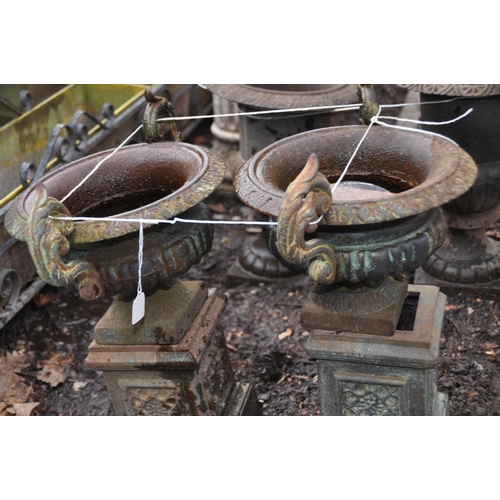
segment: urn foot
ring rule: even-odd
[[[391,277],[386,278],[378,285],[370,287],[365,284],[354,285],[347,283],[342,283],[330,285],[316,285],[310,294],[301,313],[301,323],[303,327],[341,332],[352,332],[360,334],[389,336],[393,335],[399,320],[407,294],[408,279],[405,275],[398,279]]]

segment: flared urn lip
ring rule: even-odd
[[[270,84],[205,84],[210,91],[218,96],[237,103],[261,109],[292,109],[296,108],[346,105],[359,102],[357,91],[357,84],[297,84],[298,87],[302,86],[304,90],[281,90],[263,87]],[[319,87],[316,89],[307,89],[307,87]]]
[[[223,179],[225,171],[224,161],[215,153],[199,146],[180,142],[163,142],[150,144],[144,143],[123,147],[102,163],[98,170],[73,194],[64,203],[73,217],[78,217],[95,208],[105,199],[112,200],[120,188],[128,188],[134,194],[156,189],[156,193],[163,191],[168,194],[137,208],[110,215],[94,214],[90,217],[109,217],[123,219],[170,219],[188,210],[204,200],[219,186]],[[44,176],[23,193],[7,214],[5,221],[6,226],[21,227],[25,225],[33,202],[35,187],[42,182],[51,197],[61,200],[67,194],[103,159],[110,155],[114,149],[94,154],[72,162]],[[137,222],[120,222],[97,220],[88,220],[74,222],[74,229],[68,238],[71,244],[83,244],[112,239],[139,231]]]
[[[468,97],[472,98],[492,96],[500,94],[500,84],[400,84],[398,86],[424,94],[449,96],[458,97]]]
[[[336,226],[381,223],[409,217],[441,206],[465,193],[474,183],[478,170],[471,157],[455,144],[446,138],[434,135],[375,126],[367,135],[350,168],[345,180],[351,179],[356,173],[356,180],[378,183],[371,178],[390,179],[390,168],[397,168],[408,187],[403,190],[375,200],[335,201],[335,194],[324,224]],[[356,125],[352,126],[324,128],[302,133],[280,140],[265,148],[248,160],[237,172],[234,183],[236,193],[243,202],[258,211],[269,216],[278,217],[282,201],[287,187],[299,174],[312,153],[316,153],[320,161],[319,169],[332,184],[344,169],[365,132],[367,126]],[[335,159],[333,167],[328,163]],[[365,176],[357,175],[362,170]]]

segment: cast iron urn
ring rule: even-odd
[[[302,312],[303,327],[337,331],[346,331],[376,335],[393,335],[405,300],[408,281],[407,273],[420,267],[445,240],[446,224],[440,206],[462,195],[474,182],[477,170],[473,160],[467,153],[445,138],[406,131],[373,127],[354,158],[344,182],[332,195],[331,184],[339,178],[366,130],[364,125],[320,129],[300,134],[278,141],[255,155],[240,169],[235,180],[236,192],[243,201],[257,210],[277,219],[277,227],[269,231],[268,242],[271,250],[287,267],[307,273],[316,284]]]
[[[95,327],[95,338],[90,347],[86,365],[103,373],[117,415],[234,415],[256,414],[260,411],[251,385],[236,381],[219,321],[228,298],[199,281],[178,281],[174,278],[184,274],[211,249],[214,225],[202,222],[210,220],[210,212],[202,202],[223,180],[225,165],[219,156],[204,148],[181,142],[172,123],[157,120],[172,113],[169,102],[146,93],[148,103],[143,120],[143,131],[147,142],[97,154],[71,163],[47,175],[22,194],[6,216],[5,225],[10,234],[27,243],[41,278],[55,286],[75,285],[81,297],[88,301],[106,296],[114,296],[110,307]],[[176,217],[194,222],[154,223]],[[141,314],[134,314],[136,303],[142,304]],[[141,223],[144,229],[141,243]]]
[[[487,228],[496,223],[500,217],[500,142],[497,137],[500,126],[500,84],[407,84],[402,86],[420,92],[421,117],[426,123],[422,125],[423,129],[446,136],[453,140],[473,158],[478,168],[478,175],[472,187],[460,197],[445,205],[444,209],[450,231],[445,242],[417,273],[415,282],[433,284],[445,289],[467,289],[488,290],[497,296],[500,288],[500,248],[497,242],[487,236]],[[455,119],[470,110],[469,114],[457,121],[444,125],[432,125],[433,122],[443,122]]]

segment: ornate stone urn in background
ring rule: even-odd
[[[444,206],[449,228],[449,234],[445,243],[416,273],[414,280],[418,283],[436,284],[443,289],[479,289],[496,295],[500,294],[500,265],[499,244],[486,235],[486,228],[496,222],[500,217],[500,143],[498,136],[500,129],[500,84],[407,84],[402,86],[420,93],[422,121],[440,122],[450,120],[461,115],[471,108],[474,109],[469,115],[454,123],[440,126],[422,125],[423,129],[444,135],[452,139],[471,155],[478,167],[478,176],[472,188],[465,194]]]
[[[363,125],[320,129],[296,135],[277,142],[257,153],[240,169],[235,180],[236,192],[244,202],[262,213],[277,218],[277,227],[269,233],[269,248],[288,267],[307,274],[316,284],[309,296],[301,314],[301,325],[312,330],[305,348],[309,356],[318,360],[321,412],[326,415],[441,415],[447,412],[447,398],[437,391],[437,362],[445,299],[436,287],[408,285],[407,273],[421,266],[445,240],[446,226],[440,206],[462,195],[472,184],[476,175],[476,165],[468,154],[448,140],[415,132],[373,127],[355,158],[345,179],[332,196],[330,184],[339,178],[366,130]],[[415,310],[411,321],[402,322],[405,301],[414,301]]]
[[[168,101],[149,95],[143,126],[146,143],[124,147],[107,158],[111,151],[96,154],[71,163],[47,175],[22,194],[5,219],[5,226],[12,235],[26,242],[41,277],[53,286],[76,286],[82,298],[92,300],[106,296],[114,296],[112,305],[95,328],[95,338],[86,361],[87,366],[103,372],[117,415],[211,415],[256,413],[257,409],[250,386],[235,381],[223,335],[217,325],[226,303],[225,296],[201,282],[182,282],[174,279],[186,272],[210,250],[213,236],[213,225],[200,223],[144,224],[143,262],[141,269],[141,284],[145,295],[145,318],[132,325],[132,307],[138,288],[139,219],[170,219],[175,216],[203,221],[210,219],[210,213],[202,202],[222,181],[225,168],[220,157],[203,148],[180,142],[172,122],[159,125],[156,119],[171,115]],[[99,164],[99,168],[63,203],[59,202]],[[57,218],[70,216],[100,218],[77,222]],[[121,221],[106,221],[107,216]]]
[[[357,86],[348,84],[207,84],[207,88],[216,96],[235,103],[239,112],[250,112],[326,106],[346,105],[358,102]],[[239,164],[235,166],[235,170],[257,152],[278,140],[298,133],[339,124],[351,119],[353,124],[359,122],[359,112],[337,113],[323,111],[301,111],[263,115],[239,116],[240,141],[239,146]],[[264,236],[260,235],[254,238],[239,251],[236,261],[228,271],[229,282],[248,281],[262,282],[280,280],[297,279],[297,275],[283,265],[269,253]]]

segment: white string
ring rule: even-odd
[[[323,110],[344,111],[356,110],[360,108],[362,104],[356,105],[346,105],[326,106],[302,108],[294,108],[279,110],[271,110],[248,112],[231,113],[223,114],[203,115],[179,117],[168,117],[156,121],[179,121],[199,119],[225,117],[246,116],[303,111]],[[132,132],[121,144],[106,157],[101,160],[86,177],[79,182],[73,189],[60,200],[62,203],[70,197],[76,191],[99,169],[101,165],[125,145],[129,142],[132,137],[142,128],[142,123],[137,129]],[[430,104],[437,104],[450,102],[462,98],[456,97],[454,98],[440,101],[419,103],[408,103],[380,105],[379,109],[394,107],[402,107],[411,105]],[[433,124],[438,125],[438,123],[413,121],[414,123]],[[408,119],[399,119],[399,121],[411,121]],[[404,127],[393,126],[391,127],[404,129]],[[376,122],[382,125],[391,126],[380,122]],[[383,117],[391,119],[393,117]],[[452,121],[443,123],[451,123]],[[447,137],[436,134],[442,137]]]
[[[404,107],[413,106],[418,106],[432,104],[442,104],[451,102],[462,99],[468,99],[460,96],[456,96],[448,99],[436,101],[421,101],[405,103],[387,104],[380,105],[381,107],[388,108]]]
[[[350,158],[344,170],[336,182],[331,188],[332,199],[333,198],[333,194],[340,184],[347,173],[353,161],[361,146],[371,129],[374,124],[382,111],[382,107],[379,107],[377,114],[371,118],[370,123]],[[323,219],[325,215],[321,215],[318,220],[309,223],[311,225],[315,225],[320,223]]]
[[[222,114],[204,115],[177,117],[169,117],[156,120],[159,121],[179,121],[212,118],[251,115],[282,113],[302,111],[322,110],[346,111],[359,109],[362,106],[361,105],[348,105],[328,106],[304,108],[296,108],[280,110],[259,111],[242,113],[232,113]],[[75,192],[99,169],[102,164],[110,158],[125,145],[129,142],[132,137],[142,128],[142,123],[138,128],[131,133],[122,143],[107,156],[100,161],[98,163],[75,187],[60,200],[62,204]]]
[[[472,112],[474,108],[470,108],[470,109],[461,115],[453,119],[447,121],[441,122],[434,122],[418,120],[411,119],[407,118],[403,118],[387,116],[379,117],[381,118],[394,120],[408,122],[417,124],[430,125],[445,125],[453,123],[458,121],[466,116]]]
[[[172,219],[149,219],[123,218],[101,217],[103,218],[95,217],[69,217],[57,216],[59,217],[49,216],[50,219],[59,220],[64,220],[77,222],[82,221],[93,221],[97,222],[101,221],[110,222],[121,222],[150,224],[164,224],[187,223],[212,224],[243,225],[253,225],[272,226],[277,224],[277,222],[269,221],[254,221],[232,220],[228,221],[210,220],[201,220],[187,219],[176,217]]]
[[[142,127],[142,124],[131,134],[114,150],[107,156],[100,161],[98,163],[89,174],[85,177],[67,194],[60,200],[62,204],[66,200],[87,181],[99,168],[105,161],[111,157],[127,143]]]
[[[410,122],[418,124],[437,125],[443,125],[453,123],[463,118],[472,112],[473,107],[457,118],[444,122],[430,122],[392,117],[388,116],[380,116],[382,109],[386,107],[394,107],[398,105],[380,105],[377,114],[371,118],[370,123],[355,149],[341,175],[331,189],[332,195],[338,187],[347,173],[354,159],[366,137],[375,123],[387,127],[414,132],[427,134],[444,138],[455,144],[457,144],[447,137],[436,133],[424,130],[393,125],[382,122],[381,119],[391,119]],[[140,223],[140,233],[143,229],[141,224],[158,224],[162,223],[169,224],[182,223],[240,225],[276,226],[278,222],[268,221],[227,221],[186,219],[175,217],[169,220],[157,219],[114,218],[110,217],[97,218],[95,217],[54,217],[50,216],[49,218],[59,220],[83,221],[134,222]],[[142,127],[141,125],[121,144],[109,155],[98,163],[90,173],[61,200],[61,203],[74,193],[89,177],[95,173],[100,166],[130,140]],[[297,109],[290,110],[277,110],[260,112],[240,113],[233,113],[221,115],[207,115],[207,117],[228,116],[236,116],[242,114],[257,114],[273,112],[278,112],[297,111]],[[317,108],[300,108],[300,110],[323,109],[330,109],[333,107],[321,107]],[[199,119],[204,117],[193,117],[171,118],[180,120],[191,119]],[[323,221],[323,214],[318,220],[310,223],[310,225],[315,225]],[[448,102],[456,99],[450,99],[442,102]],[[171,119],[170,118],[157,120],[159,121]],[[343,105],[339,107],[346,109]]]
[[[142,276],[143,254],[143,245],[144,241],[143,236],[143,225],[140,221],[139,232],[139,240],[138,263],[138,280],[137,295],[135,299],[132,304],[132,316],[131,321],[133,325],[137,324],[140,320],[144,318],[145,314],[146,305],[145,300],[145,296],[142,289]]]
[[[371,118],[370,123],[367,128],[351,157],[348,162],[344,170],[339,178],[331,189],[331,193],[333,194],[347,173],[354,159],[366,137],[379,116],[381,112],[382,108],[380,106],[377,114]]]
[[[138,285],[137,294],[139,295],[142,291],[142,276],[143,254],[143,247],[144,243],[143,228],[143,223],[141,220],[139,230],[139,240],[138,263]]]
[[[246,116],[263,115],[284,113],[314,111],[321,111],[330,110],[335,112],[357,110],[363,105],[361,104],[354,104],[350,105],[336,105],[311,107],[270,110],[258,111],[240,112],[220,114],[202,115],[178,117],[168,117],[159,119],[156,121],[177,121],[207,119],[216,118],[233,117]]]

